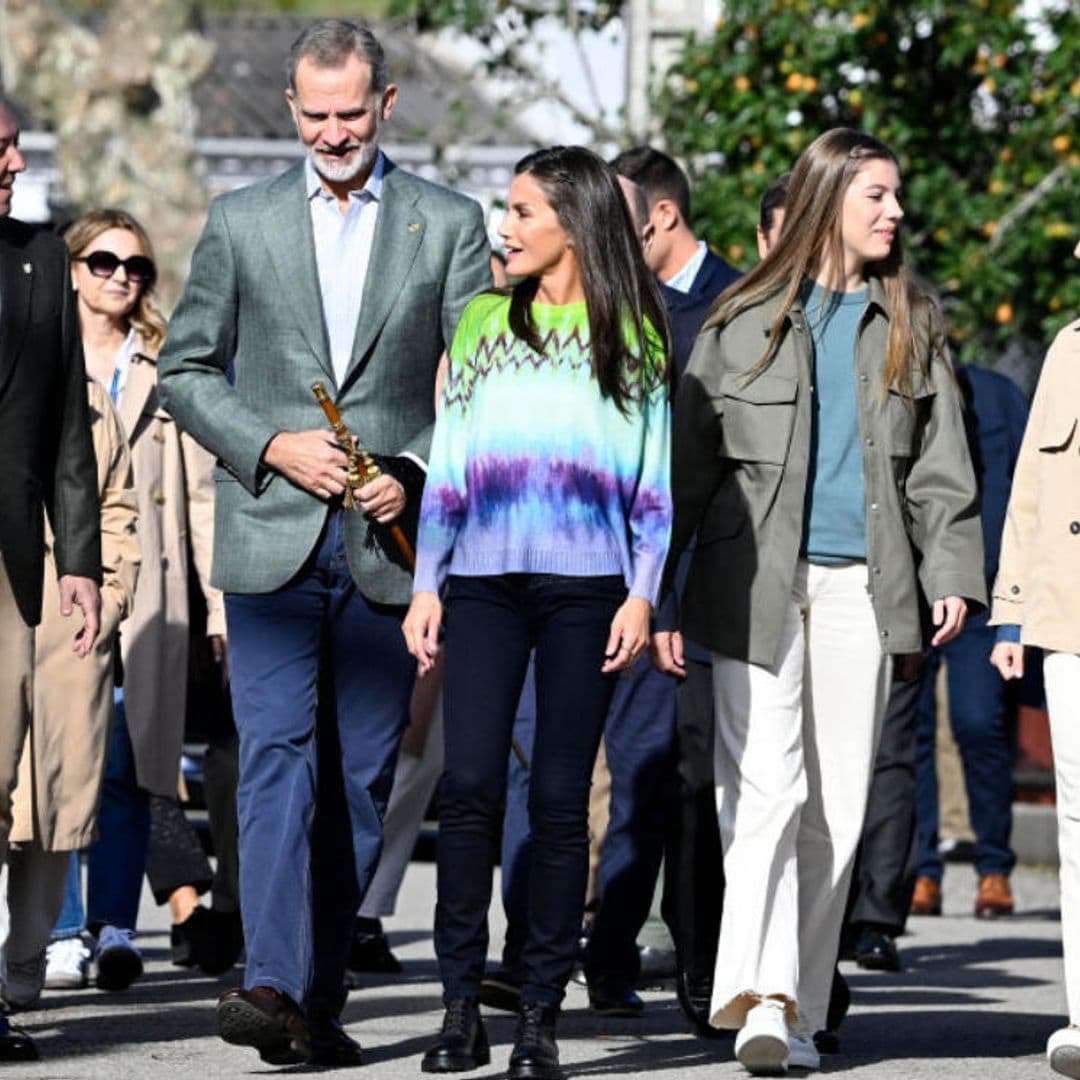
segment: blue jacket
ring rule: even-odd
[[[1003,530],[1013,475],[1028,417],[1028,406],[1022,393],[1008,377],[985,369],[968,365],[957,365],[955,370],[965,405],[965,425],[980,497],[980,510],[985,556],[985,573],[988,584],[992,584],[997,572]]]
[[[684,293],[660,283],[660,291],[671,323],[673,350],[678,375],[681,377],[685,370],[696,338],[713,302],[720,293],[741,276],[725,260],[708,251],[689,292]]]
[[[722,258],[708,251],[689,292],[685,293],[661,283],[660,290],[671,324],[673,352],[677,373],[680,378],[685,372],[696,338],[716,297],[741,276]],[[692,544],[681,559],[676,576],[676,587],[672,595],[681,594],[686,582],[693,549]],[[684,640],[686,658],[702,663],[708,663],[712,660],[710,652],[688,640]],[[669,613],[664,623],[678,622],[669,603]]]

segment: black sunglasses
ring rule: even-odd
[[[133,255],[122,261],[114,252],[100,250],[83,257],[77,257],[72,261],[85,262],[92,275],[104,278],[111,278],[119,266],[123,266],[128,279],[134,283],[150,287],[156,279],[156,267],[151,259],[142,255]]]

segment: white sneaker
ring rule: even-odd
[[[744,1026],[739,1031],[735,1041],[735,1057],[752,1076],[786,1076],[789,1054],[789,1035],[785,1015],[784,1002],[773,999],[765,999],[748,1011]]]
[[[1072,1025],[1053,1032],[1047,1044],[1047,1058],[1052,1069],[1062,1075],[1072,1078],[1080,1078],[1080,1026]]]
[[[52,941],[48,946],[46,952],[44,985],[46,989],[83,989],[89,985],[89,964],[91,953],[81,937],[77,935]]]
[[[813,1038],[804,1034],[797,1034],[793,1032],[789,1036],[788,1042],[789,1050],[788,1067],[815,1070],[820,1069],[821,1062],[820,1055],[814,1043]]]
[[[39,1000],[45,976],[45,950],[26,961],[15,961],[8,959],[6,963],[6,974],[3,986],[3,999],[9,1007],[15,1010],[31,1008]]]
[[[99,934],[95,956],[97,968],[96,985],[101,990],[116,991],[125,989],[143,973],[143,964],[140,952],[133,942],[134,931],[104,925]]]

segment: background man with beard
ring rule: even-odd
[[[343,975],[354,914],[379,859],[381,824],[416,667],[404,648],[400,620],[411,586],[411,572],[385,527],[417,505],[433,426],[435,369],[467,301],[491,282],[487,239],[479,205],[400,170],[377,149],[380,131],[397,99],[379,42],[365,26],[326,19],[306,29],[289,53],[287,98],[308,158],[281,176],[215,200],[159,362],[164,403],[182,425],[219,457],[213,581],[226,592],[234,709],[240,736],[239,786],[241,901],[247,956],[244,987],[224,993],[218,1005],[219,1032],[226,1041],[255,1047],[269,1063],[358,1064],[361,1050],[337,1021],[345,999]],[[347,459],[326,426],[310,385],[323,380],[348,426],[379,459],[386,474],[357,492],[360,512],[342,510]]]

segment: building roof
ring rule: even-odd
[[[295,138],[295,130],[283,97],[285,58],[292,43],[311,19],[291,15],[238,14],[204,18],[201,32],[217,45],[212,70],[195,86],[194,97],[200,113],[199,132],[201,138]],[[418,45],[414,31],[401,23],[381,22],[373,26],[386,52],[390,79],[401,88],[386,137],[396,143],[416,142],[444,146],[454,144],[493,145],[501,143],[528,143],[529,138],[506,123],[498,108],[479,94],[468,77],[439,63]]]

